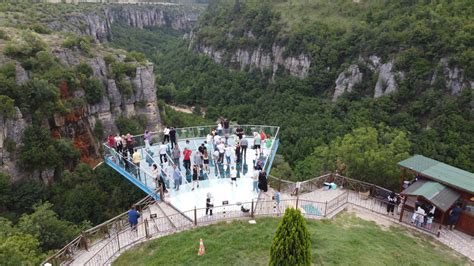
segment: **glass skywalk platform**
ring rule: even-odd
[[[174,189],[175,185],[173,179],[173,167],[174,163],[171,158],[171,143],[166,143],[168,150],[166,157],[168,162],[161,163],[159,148],[163,137],[161,132],[152,132],[152,145],[146,149],[143,139],[143,135],[134,136],[134,147],[141,153],[141,161],[139,166],[124,158],[113,148],[109,147],[107,143],[103,144],[105,152],[104,159],[105,163],[114,169],[139,188],[156,199],[160,201],[160,192],[154,179],[152,165],[156,164],[164,179],[168,192],[164,195],[166,200],[176,208],[183,212],[198,208],[205,208],[207,194],[211,193],[215,206],[238,204],[242,202],[249,202],[258,198],[258,193],[254,191],[251,177],[254,173],[254,167],[259,160],[262,164],[265,171],[269,174],[279,143],[278,135],[280,127],[259,125],[231,125],[226,143],[234,149],[237,140],[236,129],[239,127],[243,129],[244,135],[248,142],[246,156],[242,156],[241,162],[237,164],[235,152],[232,153],[229,165],[225,157],[222,163],[216,164],[212,159],[212,153],[214,148],[212,144],[207,145],[210,160],[208,172],[200,171],[199,188],[193,189],[191,172],[185,170],[183,162],[183,151],[186,146],[192,151],[191,164],[194,165],[193,155],[198,151],[198,147],[207,140],[208,135],[215,126],[206,126],[183,128],[176,128],[178,144],[181,151],[179,166],[182,181],[178,191]],[[269,137],[269,142],[262,142],[262,153],[257,154],[256,150],[252,149],[254,142],[253,134],[263,132]],[[237,175],[237,182],[231,185],[230,180],[230,174]],[[224,133],[221,138],[225,140]]]

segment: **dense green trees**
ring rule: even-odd
[[[270,252],[270,260],[269,265],[311,265],[311,238],[306,226],[306,222],[299,209],[287,208],[284,215],[279,224],[274,236]]]

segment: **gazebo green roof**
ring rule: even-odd
[[[424,180],[419,180],[411,185],[401,193],[405,195],[421,196],[432,203],[439,208],[445,213],[460,197],[459,193],[437,182]]]
[[[421,155],[416,155],[398,163],[400,166],[418,173],[422,175],[430,178],[441,183],[450,187],[454,187],[460,190],[465,191],[470,193],[474,193],[474,174],[464,170],[458,168],[435,160],[430,158],[425,157]]]

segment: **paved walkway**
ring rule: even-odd
[[[300,195],[298,206],[305,216],[318,219],[323,218],[331,218],[344,209],[355,213],[361,218],[374,221],[383,226],[392,226],[400,225],[425,233],[425,231],[405,223],[398,222],[398,216],[386,215],[385,205],[374,199],[361,200],[357,192],[347,190],[338,189],[329,191],[318,190]],[[140,223],[136,233],[129,230],[120,233],[118,238],[109,238],[99,241],[86,252],[82,252],[72,263],[72,265],[83,265],[95,254],[100,250],[103,255],[94,257],[87,265],[101,265],[108,264],[123,252],[136,244],[147,241],[144,223]],[[148,218],[148,232],[152,239],[180,231],[195,228],[189,217],[192,217],[192,213],[182,214],[167,204],[162,202],[151,205],[144,211],[141,219]],[[261,193],[255,211],[255,216],[281,216],[286,207],[296,207],[296,198],[285,193],[281,195],[281,199],[279,205],[272,198],[276,193],[271,187],[267,193]],[[455,230],[453,231],[442,229],[439,239],[433,235],[439,241],[474,261],[474,241],[472,237]],[[223,210],[215,207],[213,216],[205,215],[198,219],[198,224],[202,226],[224,220],[242,219],[250,218],[250,213],[244,214],[240,211],[232,210]],[[327,202],[340,202],[332,208]],[[330,210],[330,213],[321,213],[325,210]],[[322,203],[313,202],[317,200]]]

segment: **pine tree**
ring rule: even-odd
[[[311,239],[308,230],[306,226],[306,222],[300,211],[292,208],[287,208],[283,217],[279,224],[272,243],[270,254],[270,260],[269,265],[311,265]]]

